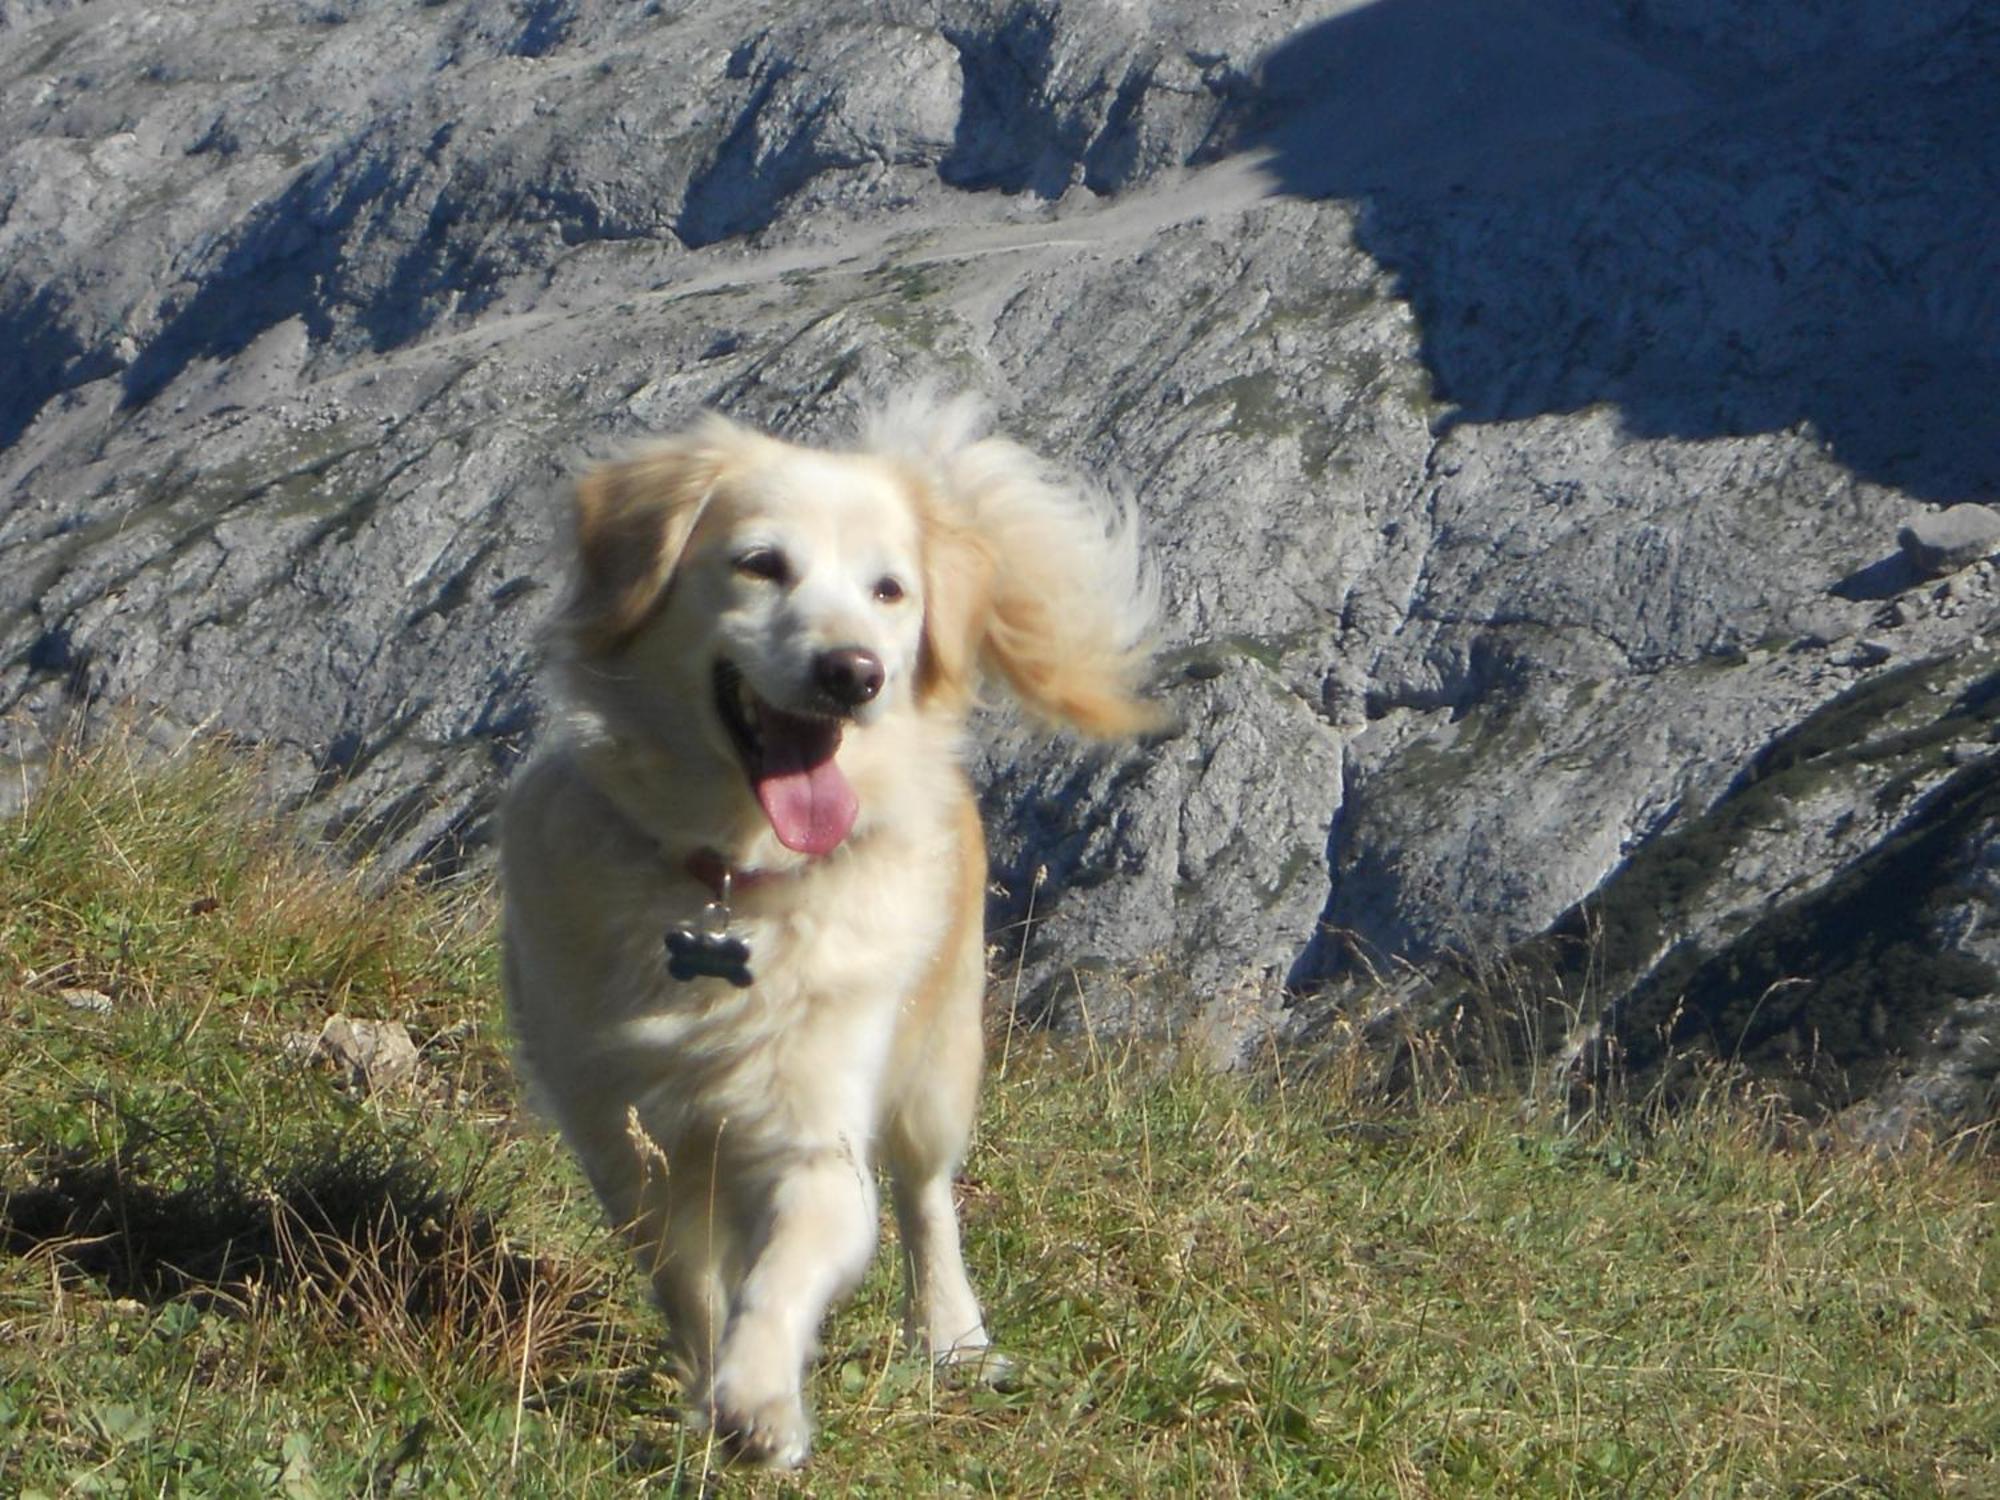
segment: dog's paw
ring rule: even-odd
[[[940,1375],[962,1385],[976,1385],[999,1391],[1014,1390],[1020,1382],[1020,1373],[1015,1361],[1008,1355],[988,1345],[961,1345],[937,1356],[933,1362]]]
[[[983,1326],[975,1323],[970,1333],[948,1339],[935,1331],[923,1332],[912,1320],[906,1319],[903,1335],[904,1350],[919,1357],[927,1357],[938,1376],[959,1385],[978,1385],[998,1390],[1008,1390],[1018,1384],[1019,1375],[1013,1359],[991,1346]]]
[[[793,1469],[803,1464],[811,1451],[811,1430],[799,1392],[792,1390],[755,1396],[719,1379],[707,1405],[714,1430],[738,1458],[775,1469]]]

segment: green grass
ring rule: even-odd
[[[254,768],[213,750],[147,770],[116,749],[60,762],[22,820],[0,826],[0,1142],[0,1493],[51,1495],[1139,1494],[1980,1496],[2000,1492],[2000,1172],[1976,1140],[1887,1160],[1833,1145],[1721,1078],[1684,1106],[1564,1122],[1470,1087],[1440,1060],[1391,1097],[1359,1050],[1313,1072],[1219,1079],[1158,1055],[1014,1036],[994,1077],[962,1191],[973,1272],[1021,1379],[1005,1392],[942,1384],[896,1352],[893,1256],[831,1322],[812,1384],[821,1448],[802,1477],[733,1472],[678,1418],[654,1319],[568,1161],[516,1108],[497,1016],[487,892],[385,885],[317,863],[256,806]],[[336,1012],[403,1020],[423,1050],[415,1083],[368,1095],[289,1044]]]

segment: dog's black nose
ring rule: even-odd
[[[885,682],[885,670],[879,657],[866,649],[851,647],[825,651],[817,657],[814,668],[817,685],[828,698],[843,708],[852,709],[875,699]]]

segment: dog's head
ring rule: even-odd
[[[678,436],[586,474],[575,493],[576,582],[560,628],[573,687],[661,749],[685,771],[749,793],[778,843],[804,857],[828,854],[897,794],[898,779],[922,774],[974,698],[983,669],[993,669],[1042,714],[1098,734],[1130,733],[1152,723],[1152,710],[1129,693],[1150,598],[1139,583],[1129,524],[1108,526],[1090,503],[1048,484],[1024,450],[998,440],[967,441],[951,423],[878,425],[859,451],[803,448],[709,415]]]

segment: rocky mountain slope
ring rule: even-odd
[[[1978,0],[1776,0],[1747,14],[1718,0],[1326,0],[1255,7],[1099,0],[811,6],[695,0],[217,0],[0,0],[0,693],[9,752],[27,764],[54,724],[132,704],[269,747],[282,790],[399,864],[477,859],[498,785],[535,736],[534,632],[548,602],[551,519],[577,464],[711,403],[792,434],[837,435],[873,395],[920,378],[986,391],[1009,431],[1139,495],[1168,596],[1161,683],[1182,728],[1135,751],[1082,756],[999,722],[985,740],[1005,994],[1064,1023],[1193,1027],[1226,1056],[1269,1031],[1310,1038],[1338,1005],[1380,1006],[1385,974],[1407,1010],[1449,1012],[1471,985],[1583,1056],[1705,1046],[1801,1077],[1820,1100],[1968,1112],[1990,1106],[1999,1042],[1993,544],[1940,558],[1898,550],[1898,530],[2000,495],[2000,28]]]

